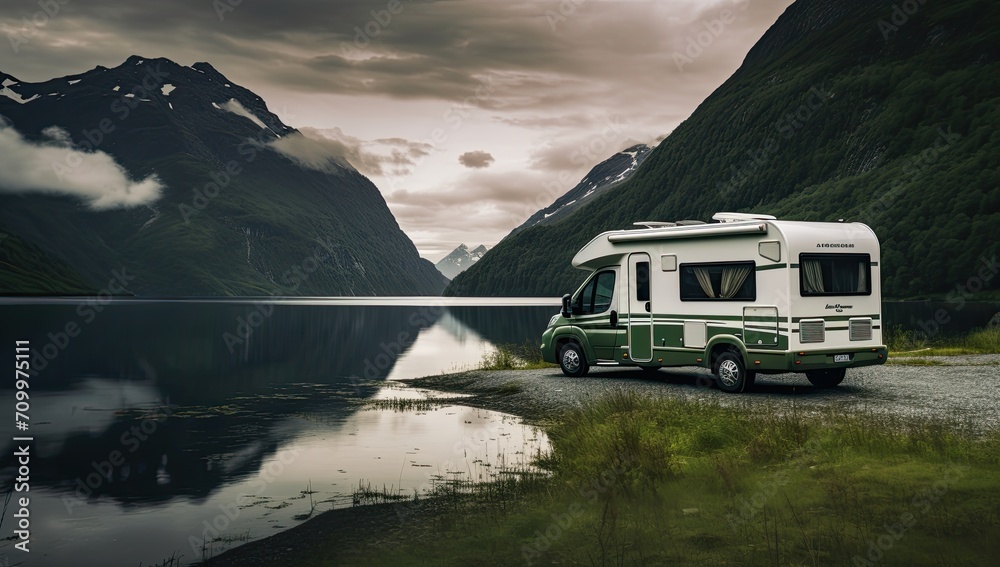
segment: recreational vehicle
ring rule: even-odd
[[[564,296],[561,313],[553,316],[542,336],[542,359],[559,365],[567,376],[583,376],[590,366],[607,364],[630,365],[653,371],[665,366],[699,366],[711,369],[720,390],[740,393],[753,384],[756,374],[801,372],[817,387],[834,387],[843,381],[847,369],[885,363],[888,351],[882,340],[878,239],[869,227],[861,223],[783,221],[769,215],[718,212],[711,223],[693,221],[636,223],[640,228],[601,233],[579,251],[571,263],[591,273],[574,294]]]

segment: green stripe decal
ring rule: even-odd
[[[755,271],[764,271],[769,270],[786,268],[788,264],[783,263],[779,264],[774,264],[757,266]]]

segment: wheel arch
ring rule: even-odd
[[[706,354],[705,358],[708,368],[714,370],[716,360],[723,352],[730,351],[738,354],[742,359],[745,368],[748,367],[749,358],[744,344],[739,338],[733,335],[715,335],[708,343],[705,350]]]
[[[558,331],[553,338],[553,348],[557,359],[564,345],[570,342],[577,343],[581,348],[586,358],[588,364],[592,364],[596,359],[596,355],[583,330],[577,327],[566,327]]]

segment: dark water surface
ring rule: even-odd
[[[14,367],[14,341],[30,340],[34,374],[29,380],[28,432],[14,430],[15,398],[13,374],[0,384],[0,410],[5,428],[0,456],[0,485],[6,494],[18,474],[15,436],[31,435],[29,493],[16,493],[4,516],[0,537],[10,538],[17,527],[18,497],[29,496],[30,555],[14,549],[17,538],[0,541],[0,561],[41,565],[147,565],[182,555],[182,565],[302,522],[310,512],[351,505],[359,483],[406,493],[425,492],[444,479],[487,481],[503,469],[521,469],[549,446],[544,433],[523,425],[513,416],[461,406],[457,400],[402,411],[370,405],[371,400],[421,398],[430,396],[394,381],[474,367],[493,343],[535,341],[556,307],[508,300],[481,307],[433,300],[387,301],[171,302],[116,301],[107,306],[76,299],[43,303],[22,302],[0,306],[2,356]]]
[[[32,369],[27,431],[15,430],[15,377],[0,382],[0,419],[4,424],[0,462],[0,486],[6,494],[18,477],[17,436],[31,436],[29,494],[13,493],[0,530],[0,561],[38,565],[151,565],[173,556],[183,565],[300,523],[311,513],[351,505],[359,482],[411,494],[425,492],[444,479],[490,480],[499,470],[522,469],[549,446],[545,434],[509,415],[465,407],[459,397],[401,410],[372,403],[373,399],[425,399],[435,394],[408,389],[400,380],[475,367],[494,344],[536,344],[548,318],[558,310],[558,299],[417,299],[230,301],[115,301],[105,305],[85,299],[4,301],[0,306],[0,357],[13,367],[15,340],[30,340]],[[886,326],[921,329],[947,308],[949,321],[938,325],[941,336],[987,324],[999,309],[993,304],[940,305],[896,303],[884,306]],[[29,496],[30,556],[15,549],[19,497]]]

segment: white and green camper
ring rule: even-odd
[[[564,296],[561,314],[553,316],[542,336],[542,359],[559,365],[568,376],[583,376],[590,366],[608,364],[637,366],[651,370],[667,366],[700,366],[712,369],[719,389],[740,393],[752,384],[757,373],[803,372],[818,388],[840,385],[848,368],[884,364],[888,351],[882,340],[878,239],[869,227],[861,223],[781,221],[770,215],[717,213],[710,224],[697,221],[635,223],[642,228],[604,232],[578,251],[571,264],[592,273],[574,294]]]

